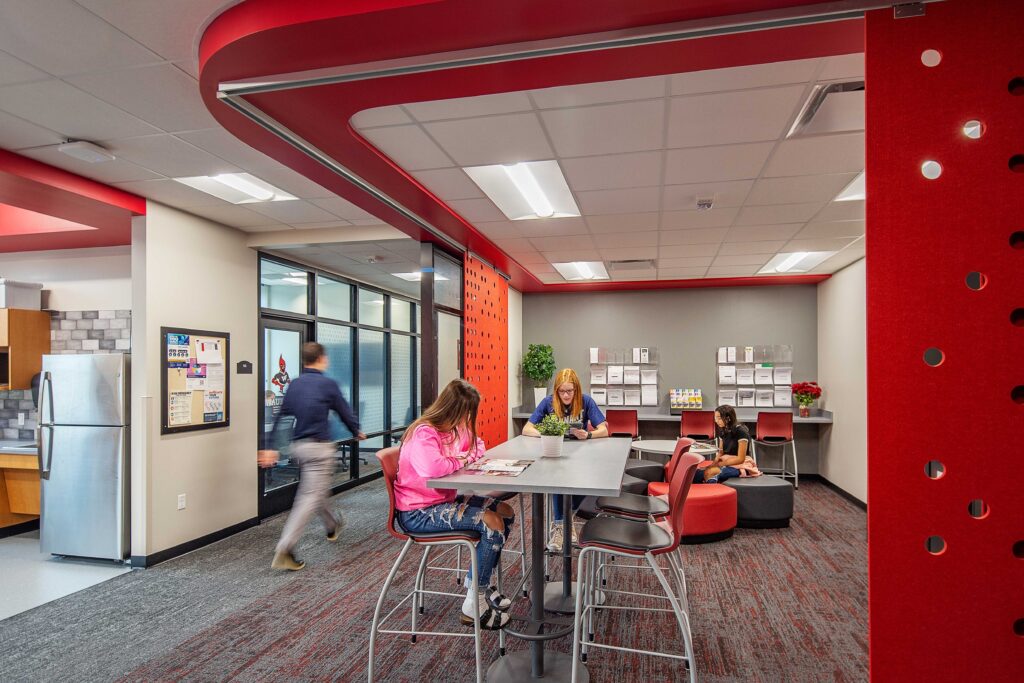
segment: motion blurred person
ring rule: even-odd
[[[276,444],[275,436],[283,416],[294,416],[292,458],[300,465],[300,478],[298,490],[273,558],[271,568],[295,571],[302,569],[305,563],[295,558],[294,550],[310,517],[316,512],[323,521],[328,541],[337,541],[342,522],[329,511],[327,500],[334,471],[335,442],[331,440],[328,420],[329,412],[333,410],[359,441],[367,438],[361,430],[357,416],[343,397],[337,383],[324,374],[330,362],[322,344],[308,341],[302,348],[303,373],[296,379],[291,380],[270,435],[270,444]],[[258,460],[261,467],[268,467],[277,462],[279,455],[277,450],[268,449],[259,451]]]

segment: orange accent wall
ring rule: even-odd
[[[482,398],[477,424],[478,433],[489,448],[506,441],[508,432],[508,283],[494,269],[467,253],[464,259],[464,377],[480,391]]]

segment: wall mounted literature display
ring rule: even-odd
[[[793,349],[792,345],[719,346],[716,357],[717,405],[731,405],[737,407],[792,407],[792,381]]]
[[[657,407],[660,397],[658,390],[658,368],[659,356],[656,348],[647,347],[614,348],[590,347],[589,352],[590,376],[590,395],[598,405],[613,407]]]
[[[229,404],[230,396],[229,391],[230,337],[228,333],[161,326],[161,434],[227,427],[230,423]]]

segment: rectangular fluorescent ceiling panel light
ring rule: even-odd
[[[834,201],[845,201],[866,200],[866,185],[865,172],[861,172],[850,183],[839,195],[837,195]]]
[[[556,263],[552,264],[565,280],[570,281],[595,280],[608,280],[609,276],[603,262],[568,262],[566,263]]]
[[[812,269],[837,252],[792,252],[776,254],[758,273],[768,275],[806,272]]]
[[[421,280],[422,273],[419,271],[414,272],[392,273],[395,277],[411,282],[417,282]],[[434,281],[446,281],[449,279],[442,275],[435,273]]]
[[[270,184],[248,173],[232,173],[213,176],[202,176],[174,178],[174,180],[233,204],[243,204],[272,201],[281,201],[296,200],[297,198]]]
[[[470,167],[462,169],[510,220],[523,220],[545,218],[575,217],[581,214],[556,160],[540,161]]]

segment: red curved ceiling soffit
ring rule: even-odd
[[[648,0],[638,3],[586,0],[500,2],[475,0],[367,0],[342,3],[323,1],[298,4],[285,0],[249,0],[227,10],[208,26],[200,45],[200,89],[207,107],[223,126],[240,139],[418,240],[439,241],[411,220],[384,205],[217,99],[218,84],[258,77],[478,48],[815,4],[815,0],[726,0],[710,1]],[[543,285],[397,165],[362,138],[347,122],[358,111],[395,104],[445,99],[852,53],[863,51],[863,20],[846,20],[492,64],[248,95],[246,100],[458,242],[511,275],[513,287],[525,292],[539,292],[816,283],[829,276],[817,275],[693,280]]]

